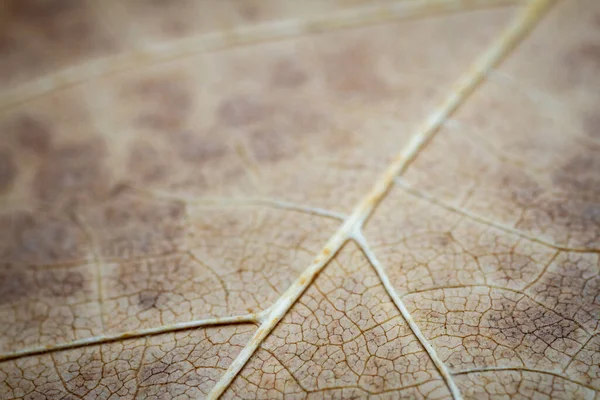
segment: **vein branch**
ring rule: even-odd
[[[255,323],[259,322],[259,316],[255,314],[248,314],[237,316],[209,318],[172,324],[120,333],[89,337],[68,342],[47,346],[43,346],[27,348],[10,353],[0,354],[0,361],[10,360],[20,358],[27,356],[53,353],[59,351],[109,343],[121,340],[132,339],[185,330],[202,327],[232,324]]]
[[[330,210],[318,207],[308,206],[282,200],[263,197],[233,197],[229,198],[211,197],[198,197],[155,190],[131,187],[140,194],[149,195],[158,199],[177,201],[197,207],[204,207],[208,208],[215,207],[223,207],[256,206],[264,206],[273,208],[300,212],[343,221],[348,218],[346,215]]]
[[[274,304],[266,317],[247,345],[238,355],[208,395],[207,399],[216,399],[222,395],[265,339],[286,314],[297,300],[314,280],[318,274],[329,262],[347,241],[359,235],[364,224],[393,184],[396,177],[403,174],[448,118],[468,97],[485,78],[488,72],[494,68],[519,42],[532,28],[554,0],[532,0],[489,48],[478,58],[464,76],[460,78],[449,95],[442,103],[426,120],[424,124],[411,139],[407,145],[377,180],[369,193],[360,201],[351,214],[329,240],[323,250],[302,274]],[[449,387],[455,399],[461,399],[458,389]],[[446,381],[450,387],[451,379]]]
[[[330,239],[325,247],[320,253],[300,276],[268,310],[269,311],[261,316],[262,323],[252,337],[246,346],[242,350],[231,364],[227,370],[208,395],[206,399],[215,399],[221,396],[265,339],[286,314],[292,306],[310,285],[319,273],[342,247],[350,236],[348,230],[353,227],[346,222]]]
[[[375,270],[388,294],[395,304],[406,322],[415,336],[421,344],[438,370],[440,374],[445,381],[453,398],[459,400],[463,398],[450,372],[422,332],[403,302],[392,285],[388,276],[385,270],[369,246],[363,234],[359,232],[352,237],[360,247],[363,253]]]
[[[452,205],[437,199],[433,195],[417,189],[400,179],[396,179],[396,184],[399,188],[416,197],[472,220],[481,224],[493,227],[508,233],[516,235],[529,241],[534,242],[559,251],[582,253],[599,253],[600,249],[590,248],[574,248],[560,245],[531,235],[525,232],[486,218],[480,215],[473,213],[466,209]]]

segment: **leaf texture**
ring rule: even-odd
[[[282,397],[309,398],[345,398],[372,395],[385,398],[404,397],[444,398],[449,396],[448,389],[432,361],[404,320],[373,269],[356,244],[350,242],[332,261],[331,265],[337,267],[325,270],[292,308],[233,382],[231,388],[231,398],[241,397],[274,398]]]
[[[366,2],[265,0],[149,2],[37,1],[6,1],[0,12],[0,133],[0,399],[112,398],[419,398],[438,399],[523,398],[600,399],[600,137],[598,133],[600,8],[594,0],[472,1],[407,0]]]

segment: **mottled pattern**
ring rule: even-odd
[[[600,144],[596,132],[599,128],[594,121],[599,112],[599,92],[593,88],[600,86],[600,52],[594,50],[600,42],[599,10],[595,1],[558,2],[556,8],[501,67],[490,73],[490,78],[457,113],[427,150],[407,173],[405,179],[439,199],[563,247],[598,251],[600,247]],[[569,33],[558,37],[553,34],[559,26],[570,26]],[[461,154],[461,157],[446,157],[447,154]]]
[[[507,0],[296,1],[292,0],[173,1],[13,0],[0,4],[0,399],[116,398],[195,399],[221,393],[228,399],[458,398],[473,399],[600,399],[600,93],[600,4],[593,0],[560,0],[520,44],[506,50],[506,60],[483,74],[483,81],[468,98],[454,84],[458,78],[479,73],[469,67],[526,7]],[[460,105],[423,146],[411,143],[447,96],[456,96]],[[380,199],[374,184],[402,150],[410,160]]]
[[[103,398],[139,399],[144,398],[196,398],[205,396],[232,360],[246,343],[253,330],[253,326],[237,326],[233,327],[211,328],[179,333],[170,333],[148,338],[132,339],[119,342],[4,362],[0,366],[0,395],[2,399]]]
[[[333,398],[350,396],[385,395],[432,399],[447,398],[449,394],[437,370],[387,294],[375,272],[357,246],[350,242],[334,259],[330,268],[317,278],[313,285],[297,302],[232,384],[230,393],[232,398]]]

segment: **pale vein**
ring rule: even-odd
[[[475,62],[463,77],[458,80],[449,96],[442,103],[426,120],[424,124],[411,139],[408,144],[389,166],[375,183],[369,194],[362,199],[349,217],[331,237],[322,251],[300,276],[273,305],[265,320],[208,395],[208,399],[215,399],[221,396],[258,348],[263,341],[287,313],[292,306],[312,282],[318,274],[349,239],[359,233],[364,223],[391,187],[396,177],[404,172],[419,153],[432,138],[446,120],[465,100],[485,77],[487,73],[503,59],[531,29],[552,2],[552,0],[534,0],[521,12],[498,39]],[[456,386],[450,381],[446,380],[449,387]],[[460,398],[460,394],[454,394],[456,399]]]
[[[278,209],[294,211],[343,221],[348,218],[346,215],[330,210],[318,207],[303,205],[287,201],[262,197],[233,197],[229,198],[213,197],[196,197],[184,194],[171,193],[163,191],[132,187],[136,191],[143,194],[152,196],[158,199],[177,201],[200,208],[217,208],[247,206],[263,206]]]
[[[26,356],[45,354],[63,350],[72,349],[94,345],[99,345],[122,340],[138,338],[202,327],[247,323],[255,323],[260,320],[260,316],[256,314],[249,314],[245,315],[226,317],[209,318],[172,324],[126,332],[121,333],[89,337],[68,342],[45,346],[41,346],[22,349],[11,353],[0,354],[0,361],[4,361],[19,358]]]
[[[443,378],[445,380],[454,399],[462,399],[460,392],[453,379],[451,373],[423,334],[403,302],[392,285],[388,276],[385,270],[376,257],[374,253],[370,248],[362,233],[358,232],[353,238],[361,248],[365,256],[374,268],[388,294],[395,304],[417,339],[426,351]]]
[[[470,211],[447,203],[439,200],[430,194],[419,190],[413,187],[401,179],[396,179],[396,185],[406,192],[416,197],[455,213],[477,222],[520,237],[525,239],[559,251],[582,253],[599,253],[600,249],[592,248],[574,248],[560,245],[531,235],[518,229],[513,228],[471,212]]]

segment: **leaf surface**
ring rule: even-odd
[[[599,145],[597,132],[599,8],[594,1],[533,1],[524,5],[506,1],[442,1],[315,2],[269,1],[169,3],[113,0],[105,2],[5,2],[1,31],[0,162],[0,398],[432,398],[599,398],[600,294]]]

